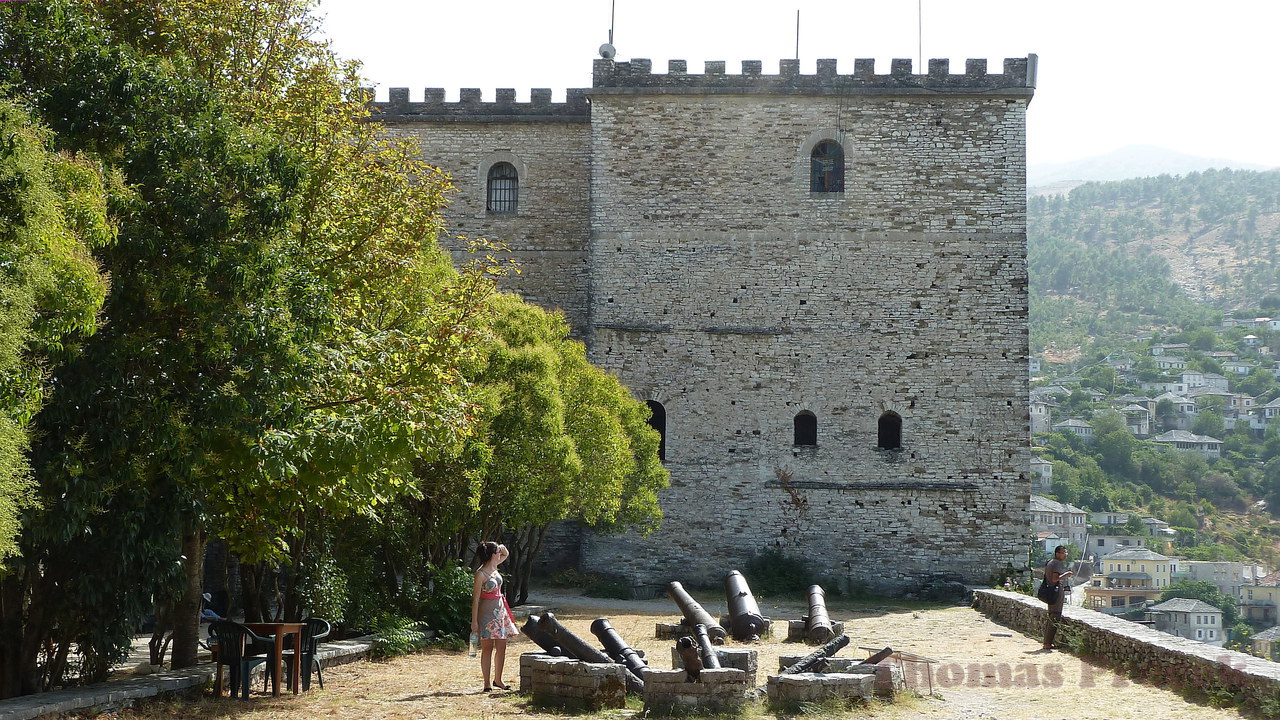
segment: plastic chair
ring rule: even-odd
[[[330,623],[325,620],[317,618],[309,618],[301,634],[301,640],[302,656],[299,661],[302,668],[301,687],[303,691],[309,690],[312,668],[314,667],[320,687],[324,687],[320,661],[317,656],[318,640],[326,637],[330,634],[331,628]],[[287,684],[292,686],[292,656],[295,651],[290,649],[284,652]]]
[[[219,696],[222,683],[222,666],[226,665],[229,669],[230,685],[230,696],[235,697],[238,691],[246,701],[249,696],[249,674],[254,667],[261,664],[270,664],[268,655],[254,655],[253,645],[260,643],[259,648],[274,643],[274,636],[260,636],[241,624],[221,619],[210,624],[209,631],[211,641],[216,640],[215,660],[217,664],[215,687],[215,696]],[[274,676],[276,669],[268,667],[268,677]]]

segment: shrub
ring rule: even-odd
[[[785,595],[805,595],[809,586],[817,582],[807,562],[800,558],[788,555],[778,549],[770,548],[758,554],[747,562],[742,570],[754,595],[765,597],[775,597]],[[829,594],[833,588],[824,588]]]

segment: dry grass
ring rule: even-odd
[[[1039,653],[1039,640],[1014,633],[1009,638],[992,634],[1010,631],[965,607],[836,607],[832,617],[844,620],[854,646],[891,647],[937,658],[931,696],[922,675],[916,679],[923,697],[906,697],[894,702],[851,708],[824,706],[810,708],[809,717],[883,718],[888,720],[955,719],[1041,720],[1045,718],[1148,720],[1177,717],[1181,720],[1239,719],[1237,712],[1191,704],[1171,692],[1132,681],[1063,653]],[[260,693],[247,702],[207,698],[192,702],[169,701],[95,717],[130,720],[245,718],[255,720],[330,718],[345,720],[420,719],[498,720],[502,718],[554,718],[560,715],[528,707],[527,699],[515,693],[482,694],[478,662],[462,653],[432,650],[385,662],[363,662],[325,670],[326,689],[275,699]],[[551,596],[545,602],[560,609],[556,615],[574,631],[589,638],[588,625],[595,617],[608,616],[616,629],[637,648],[645,650],[654,667],[670,668],[670,642],[654,639],[654,622],[674,621],[674,606],[667,600],[625,602]],[[780,642],[786,630],[754,646],[759,652],[760,682],[777,668],[778,655],[804,653],[804,646]],[[518,654],[534,647],[523,638],[511,645],[506,680],[514,686],[518,683]],[[620,719],[640,716],[640,703],[633,700],[630,708],[573,717],[588,719]],[[765,604],[764,611],[784,627],[786,620],[799,614],[799,608]],[[746,712],[747,719],[776,717],[760,705]],[[704,602],[713,615],[724,609]],[[1034,675],[1036,687],[1026,681]]]

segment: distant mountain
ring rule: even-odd
[[[1149,145],[1130,145],[1105,154],[1070,162],[1032,165],[1028,167],[1028,191],[1030,195],[1064,194],[1080,184],[1091,181],[1109,181],[1162,175],[1184,175],[1191,172],[1228,168],[1240,170],[1270,170],[1269,166],[1217,158],[1203,158]]]

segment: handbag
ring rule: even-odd
[[[1041,583],[1036,594],[1039,599],[1047,604],[1052,605],[1056,601],[1059,587],[1057,584],[1050,585],[1045,579]]]

